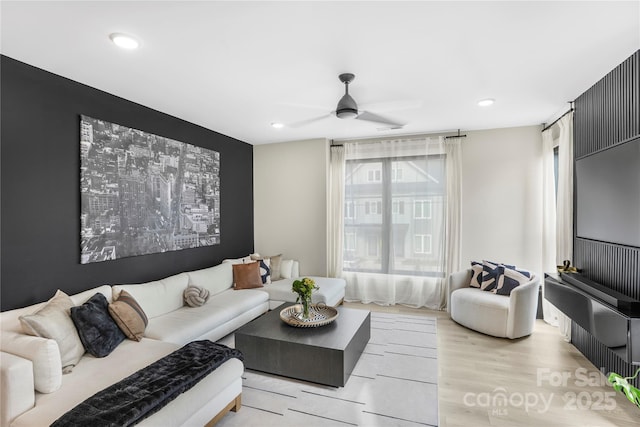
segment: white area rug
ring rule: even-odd
[[[275,426],[282,427],[297,426],[434,426],[438,426],[436,319],[427,317],[371,312],[371,338],[344,388],[335,388],[247,370],[243,378],[242,406],[240,412],[227,414],[216,426],[222,427]],[[233,337],[229,336],[219,342],[233,347]]]

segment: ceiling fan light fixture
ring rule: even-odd
[[[345,119],[353,118],[357,117],[358,113],[357,105],[354,99],[347,93],[345,94],[338,103],[336,109],[336,115],[338,118]]]
[[[342,109],[336,110],[336,116],[341,119],[350,119],[354,118],[358,116],[358,111],[354,109],[348,108],[344,108]]]

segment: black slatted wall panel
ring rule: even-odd
[[[582,274],[591,279],[619,292],[634,298],[640,300],[640,249],[584,239],[576,238],[574,244],[574,263],[582,268]]]
[[[640,50],[608,74],[575,100],[575,155],[576,159],[638,136],[640,132]]]
[[[584,349],[589,353],[587,357],[597,368],[602,370],[605,375],[612,371],[624,376],[628,377],[633,375],[638,366],[634,366],[626,362],[615,354],[607,347],[599,342],[589,333],[573,321],[571,330],[572,338],[572,342],[581,352],[585,353]],[[631,382],[637,387],[640,387],[640,377]],[[581,346],[576,345],[577,341]]]
[[[575,100],[574,127],[574,152],[577,159],[640,136],[640,49]],[[636,299],[640,299],[640,249],[619,245],[574,238],[574,264],[580,267],[585,276],[606,286]],[[627,363],[572,321],[572,343],[597,367],[607,372],[613,371],[626,376],[632,375],[638,367]],[[640,383],[636,379],[635,386]]]

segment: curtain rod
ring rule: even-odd
[[[574,111],[575,109],[572,105],[570,109],[564,113],[559,117],[552,122],[551,124],[547,125],[544,122],[543,124],[543,128],[541,132],[543,132],[549,129],[565,116],[570,113]],[[573,101],[571,101],[571,105],[572,103],[573,105]]]
[[[358,138],[340,139],[336,140],[332,139],[330,141],[330,146],[343,146],[343,143],[364,140],[370,141],[371,140],[403,139],[404,138],[409,139],[413,138],[426,137],[440,135],[444,133],[454,132],[453,130],[451,131],[444,131],[429,133],[420,133],[400,135],[383,137],[369,138]],[[457,130],[457,135],[444,136],[445,139],[458,138],[463,138],[468,136],[466,134],[460,135],[460,129]]]

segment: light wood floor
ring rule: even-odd
[[[540,320],[536,321],[534,333],[529,337],[513,340],[495,338],[472,331],[453,322],[447,313],[425,309],[414,309],[402,306],[383,307],[373,304],[344,303],[347,307],[434,317],[438,318],[439,409],[440,427],[469,426],[640,426],[640,410],[620,393],[616,393],[596,367],[560,335],[557,329]]]

